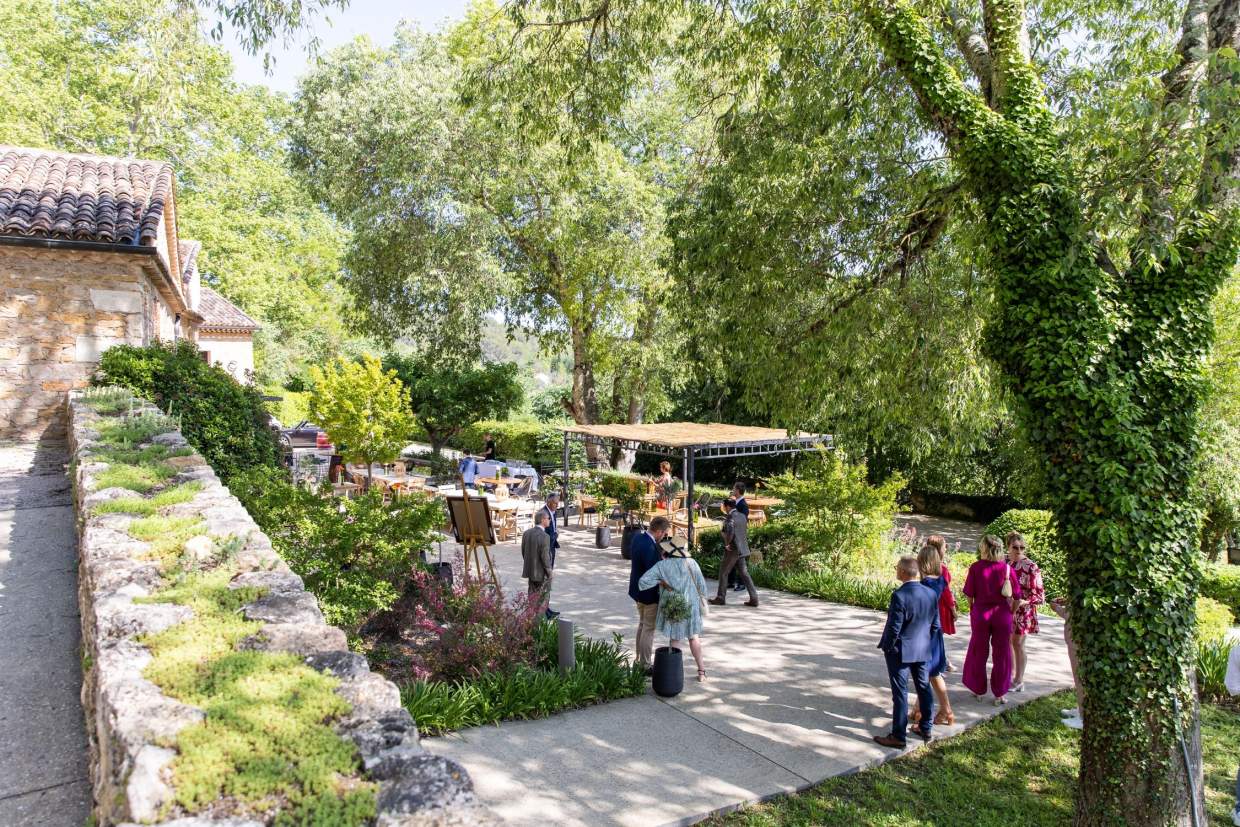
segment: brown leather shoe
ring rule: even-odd
[[[873,736],[873,740],[877,743],[886,747],[902,749],[907,746],[906,741],[898,738],[890,734],[885,735],[879,735]]]
[[[744,603],[743,605],[751,607],[758,607],[759,603],[757,601],[749,600]]]
[[[709,605],[717,605],[719,606],[726,605],[726,600],[723,598],[715,597],[708,600]]]

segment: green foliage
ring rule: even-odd
[[[1203,571],[1200,587],[1200,594],[1218,601],[1228,606],[1235,616],[1240,617],[1240,566],[1221,565],[1206,566]]]
[[[267,406],[272,415],[285,427],[290,427],[310,418],[309,409],[309,394],[305,392],[294,392],[279,386],[264,388],[264,395],[280,397],[280,402],[268,402]]]
[[[481,453],[484,446],[483,434],[490,433],[496,441],[498,456],[509,459],[522,459],[536,466],[559,469],[563,461],[563,433],[551,425],[533,422],[484,420],[470,424],[461,430],[458,439],[459,446],[476,454]],[[585,452],[579,442],[570,442],[570,471],[585,467]]]
[[[1010,531],[1019,531],[1026,540],[1026,554],[1037,563],[1042,574],[1043,582],[1048,598],[1053,597],[1067,596],[1068,592],[1066,551],[1059,541],[1053,514],[1048,511],[1024,509],[1013,509],[1004,513],[987,527],[986,532],[1003,540]]]
[[[477,365],[465,365],[437,354],[423,353],[415,355],[390,354],[383,359],[383,369],[394,372],[408,390],[413,414],[430,439],[433,451],[437,453],[466,426],[480,419],[502,419],[522,404],[524,392],[517,378],[516,363],[484,363]]]
[[[310,371],[313,384],[309,402],[311,418],[326,431],[339,452],[349,461],[366,465],[369,481],[370,465],[375,462],[388,462],[397,458],[408,443],[414,428],[414,423],[408,407],[408,396],[394,370],[384,370],[379,360],[366,355],[360,362],[350,362],[340,359],[325,369],[313,365]]]
[[[225,482],[238,472],[254,467],[274,465],[278,459],[278,449],[259,390],[241,384],[220,367],[206,365],[193,343],[182,340],[169,345],[157,344],[143,347],[124,345],[115,346],[105,351],[101,359],[97,382],[128,387],[139,397],[149,400],[175,417],[184,436],[208,461]]]
[[[1196,668],[1199,693],[1203,699],[1234,703],[1234,699],[1226,686],[1226,675],[1231,649],[1238,644],[1230,638],[1215,637],[1210,639],[1199,639],[1197,643]]]
[[[124,488],[140,493],[146,493],[162,484],[167,480],[176,475],[177,469],[163,462],[148,462],[140,465],[114,464],[95,476],[95,485],[97,490],[115,487]]]
[[[883,553],[885,536],[892,530],[894,517],[898,510],[896,498],[906,483],[898,474],[878,485],[869,485],[865,464],[851,464],[834,452],[824,451],[801,462],[798,475],[784,474],[772,478],[767,482],[771,493],[785,501],[778,520],[791,526],[804,556],[812,556],[829,571],[839,572],[860,567]]]
[[[410,495],[385,506],[378,492],[342,501],[294,486],[285,472],[277,469],[256,469],[236,477],[229,486],[292,569],[302,576],[308,590],[315,594],[329,622],[352,632],[377,613],[390,608],[405,589],[420,553],[430,549],[444,520],[442,505],[428,498]]]
[[[1196,639],[1199,644],[1218,640],[1228,635],[1236,621],[1228,607],[1220,602],[1207,597],[1198,597],[1196,601]]]
[[[485,674],[473,680],[453,682],[418,681],[402,685],[402,700],[423,734],[434,735],[506,720],[542,718],[560,711],[645,694],[645,677],[640,667],[630,663],[620,640],[598,641],[577,634],[575,641],[576,667],[563,676],[557,671],[558,631],[554,623],[542,621],[536,632],[538,655],[535,665],[500,673]]]
[[[571,402],[571,388],[559,387],[549,387],[535,394],[530,400],[530,407],[531,413],[538,422],[551,423],[563,422],[568,419]]]
[[[349,706],[334,690],[338,680],[306,666],[297,655],[237,650],[240,640],[257,632],[262,624],[242,619],[239,608],[259,596],[256,589],[229,589],[230,572],[222,568],[208,574],[188,574],[147,600],[189,606],[193,618],[142,640],[154,657],[143,673],[167,695],[205,711],[206,719],[180,730],[176,737],[177,755],[171,767],[176,804],[191,813],[200,812],[224,796],[255,815],[278,807],[277,824],[365,825],[375,814],[375,786],[362,780],[355,746],[334,732],[331,724],[349,711]]]
[[[1211,562],[1224,555],[1228,533],[1240,532],[1240,414],[1229,412],[1237,420],[1234,424],[1219,418],[1210,422],[1204,430],[1201,451],[1201,472],[1198,477],[1195,497],[1202,511],[1201,550]]]

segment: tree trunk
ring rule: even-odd
[[[941,132],[984,218],[983,237],[992,258],[996,311],[989,321],[984,341],[1031,443],[1046,463],[1051,503],[1068,559],[1071,618],[1086,701],[1075,825],[1184,825],[1204,821],[1194,668],[1197,520],[1187,498],[1195,465],[1197,418],[1202,393],[1201,364],[1210,344],[1209,301],[1236,260],[1238,242],[1231,218],[1215,219],[1217,205],[1204,204],[1180,220],[1181,231],[1162,261],[1125,274],[1105,271],[1090,240],[1103,234],[1084,224],[1081,195],[1026,48],[1024,4],[1018,0],[985,0],[985,24],[994,70],[994,110],[963,85],[909,0],[870,0],[865,11],[885,53],[907,79],[930,122]],[[1234,156],[1207,169],[1229,168]],[[1220,0],[1229,10],[1238,0]]]
[[[573,361],[573,372],[571,404],[574,421],[578,424],[597,424],[599,416],[593,361],[589,351],[588,332],[580,328],[574,327],[571,332]],[[598,463],[603,457],[603,453],[599,445],[586,443],[587,459],[592,463]]]

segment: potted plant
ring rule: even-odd
[[[683,654],[681,649],[672,646],[669,639],[669,645],[655,649],[652,673],[652,687],[655,693],[662,697],[674,697],[683,690]],[[672,623],[678,623],[686,621],[690,618],[692,610],[686,598],[677,591],[665,592],[662,597],[659,610],[665,620]]]
[[[598,522],[596,529],[595,543],[597,548],[604,549],[610,547],[611,537],[611,527],[608,522],[609,517],[610,502],[606,497],[599,495],[597,499],[596,511]]]
[[[640,511],[642,503],[642,496],[639,488],[626,484],[622,489],[619,498],[620,505],[624,513],[625,524],[622,530],[621,555],[623,559],[627,560],[631,559],[630,547],[634,536],[644,530],[645,526],[640,519]]]

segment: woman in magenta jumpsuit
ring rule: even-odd
[[[1011,686],[1013,666],[1011,646],[1013,619],[1009,598],[1001,594],[1005,579],[1012,583],[1011,599],[1020,598],[1020,586],[1015,574],[1006,560],[1001,540],[988,534],[979,544],[978,559],[969,569],[963,591],[971,600],[970,618],[971,636],[963,668],[963,683],[978,700],[987,692],[986,670],[988,650],[993,658],[989,687],[994,696],[996,705],[1006,703],[1006,696]]]

